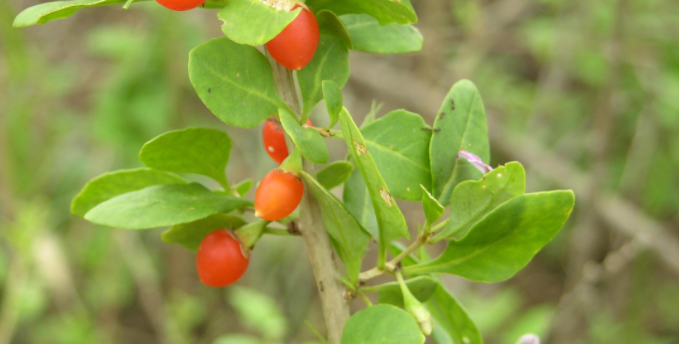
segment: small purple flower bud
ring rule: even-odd
[[[470,163],[477,169],[482,173],[485,174],[493,170],[493,168],[489,165],[484,163],[481,158],[474,154],[466,151],[460,151],[457,155],[458,160],[462,158],[466,159]]]
[[[519,339],[516,344],[540,344],[540,340],[538,336],[533,334],[527,334],[525,335],[524,335],[520,338]]]

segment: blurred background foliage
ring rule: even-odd
[[[523,333],[537,333],[548,343],[679,343],[679,261],[672,263],[679,253],[679,76],[679,1],[670,0],[414,0],[425,42],[423,53],[398,56],[374,56],[352,52],[352,77],[345,90],[346,106],[359,118],[370,110],[372,101],[384,102],[383,112],[400,107],[421,113],[430,124],[446,89],[461,77],[477,83],[488,109],[494,165],[518,159],[527,167],[529,189],[574,188],[578,197],[577,210],[563,231],[525,270],[508,282],[495,285],[472,283],[446,275],[446,281],[480,327],[487,343],[511,344]],[[69,214],[69,202],[87,180],[109,170],[141,166],[136,154],[143,143],[167,130],[198,126],[226,129],[235,142],[228,171],[231,181],[261,177],[275,165],[261,150],[260,131],[225,127],[202,105],[189,82],[186,68],[189,49],[210,38],[221,36],[219,22],[212,11],[171,12],[153,3],[135,3],[128,12],[116,6],[83,10],[70,18],[22,30],[10,28],[14,15],[37,0],[2,0],[0,8],[0,344],[13,343],[213,343],[217,344],[314,343],[325,329],[307,256],[297,238],[264,238],[255,251],[249,271],[239,285],[222,290],[203,287],[195,276],[193,255],[178,246],[161,243],[158,231],[127,232],[94,226]],[[412,229],[424,218],[417,206],[401,202]],[[328,142],[334,159],[344,158],[344,142]],[[325,123],[322,105],[313,116],[315,123]]]

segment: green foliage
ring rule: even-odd
[[[391,305],[378,305],[369,307],[354,314],[347,322],[344,329],[341,344],[361,344],[391,342],[402,344],[424,344],[425,338],[414,318],[408,313],[401,309]]]
[[[79,10],[85,8],[96,7],[117,4],[124,4],[128,0],[71,0],[69,1],[55,1],[36,5],[25,10],[16,17],[13,26],[16,27],[25,27],[40,24],[44,24],[53,20],[66,18],[69,17]],[[206,0],[204,7],[209,8],[217,8],[223,6],[220,0]],[[136,2],[147,1],[145,0],[134,0]]]
[[[183,184],[187,183],[185,180],[175,175],[164,172],[143,168],[141,169],[123,170],[106,173],[93,179],[86,184],[80,192],[76,195],[71,204],[71,213],[79,216],[84,217],[86,213],[99,204],[117,196],[131,192],[143,189],[149,186],[171,184]]]
[[[279,116],[284,130],[290,137],[301,154],[310,161],[317,164],[325,164],[329,158],[329,153],[320,133],[312,128],[305,128],[300,125],[295,115],[289,111],[283,108],[279,109]]]
[[[325,100],[326,108],[329,116],[331,120],[327,128],[331,128],[335,126],[335,125],[339,119],[339,114],[343,109],[343,99],[340,87],[332,80],[323,80],[322,85],[323,99]]]
[[[235,229],[243,227],[246,223],[242,218],[224,214],[215,214],[193,222],[174,225],[162,234],[162,240],[167,243],[176,243],[181,245],[190,251],[197,252],[199,246],[204,237],[213,231],[220,229]]]
[[[344,161],[336,161],[326,166],[321,170],[317,172],[316,177],[318,183],[322,185],[325,189],[330,190],[342,184],[347,180],[354,170],[354,166],[350,162]]]
[[[349,57],[348,50],[342,40],[342,39],[330,34],[321,33],[320,40],[317,50],[313,58],[309,64],[297,73],[298,80],[303,104],[303,119],[306,119],[313,108],[323,97],[323,91],[322,87],[323,81],[328,80],[332,81],[340,88],[344,86],[348,79],[349,75]]]
[[[522,269],[543,246],[547,244],[560,229],[568,218],[574,205],[574,194],[570,191],[555,191],[522,195],[507,201],[474,225],[467,235],[459,241],[451,241],[444,252],[436,259],[430,262],[404,268],[405,274],[422,274],[440,272],[455,274],[474,281],[495,282],[506,280]]]
[[[392,196],[381,174],[366,145],[366,140],[362,137],[361,133],[348,113],[344,111],[340,113],[340,121],[344,138],[351,155],[366,183],[375,212],[379,229],[380,259],[384,258],[387,242],[403,237],[409,237],[409,234],[405,219],[395,200]]]
[[[422,197],[421,184],[430,189],[431,183],[431,173],[429,167],[429,143],[432,133],[419,115],[403,110],[396,110],[372,122],[361,129],[367,148],[373,158],[378,169],[394,197],[406,200],[419,201]]]
[[[330,236],[334,247],[345,266],[347,278],[354,284],[357,282],[359,273],[361,268],[361,261],[365,250],[370,240],[370,236],[360,225],[339,200],[325,189],[312,177],[303,171],[302,176],[306,185],[319,203],[322,209],[323,221]]]
[[[390,282],[371,287],[366,287],[362,288],[362,292],[378,293],[378,297],[377,302],[381,304],[390,304],[399,307],[403,307],[404,305],[402,290],[398,282]],[[422,302],[427,301],[433,294],[437,287],[437,282],[432,278],[428,276],[422,276],[406,280],[406,285],[415,298]]]
[[[253,185],[253,180],[251,179],[247,179],[233,186],[233,190],[236,192],[237,196],[241,197],[248,193],[248,192],[251,188]]]
[[[451,294],[446,289],[444,285],[438,284],[434,293],[433,297],[426,302],[426,306],[435,321],[433,336],[438,344],[450,343],[458,343],[479,344],[483,343],[482,337],[472,319],[468,316],[465,310]]]
[[[231,0],[226,2],[225,6],[219,12],[217,17],[225,23],[222,26],[222,30],[227,37],[236,43],[256,46],[265,44],[275,37],[288,25],[294,20],[301,11],[301,8],[289,12],[285,10],[280,10],[259,0]]]
[[[466,181],[457,185],[452,194],[450,221],[446,228],[433,239],[434,242],[445,238],[454,237],[460,239],[484,216],[492,211],[500,205],[510,199],[525,194],[525,172],[522,165],[517,162],[511,162],[488,173],[480,181]]]
[[[353,49],[365,52],[387,54],[399,54],[420,51],[422,48],[423,38],[419,31],[411,25],[407,25],[393,24],[383,25],[370,15],[362,14],[344,15],[340,18],[351,36],[352,40]]]
[[[307,0],[306,4],[315,12],[323,10],[329,10],[340,16],[347,14],[358,14],[365,13],[377,19],[381,25],[386,25],[391,23],[408,24],[417,22],[417,17],[409,0],[394,1],[392,0],[346,0],[342,1],[324,0]]]
[[[226,166],[229,160],[231,148],[231,140],[227,134],[219,130],[200,128],[189,128],[184,130],[172,131],[158,136],[144,145],[140,153],[140,160],[148,167],[158,170],[181,173],[192,173],[210,177],[221,184],[226,190],[230,190],[225,173]]]
[[[121,195],[99,204],[85,215],[85,219],[96,224],[135,230],[170,226],[195,221],[216,213],[233,211],[239,207],[251,205],[250,201],[231,196],[227,196],[212,192],[199,184],[188,184],[152,186],[141,190]]]
[[[239,127],[250,128],[256,126],[281,108],[288,108],[275,91],[270,63],[256,48],[246,45],[240,45],[226,38],[217,38],[202,44],[192,50],[189,56],[189,76],[198,95],[205,105],[220,119],[230,125]]]
[[[76,0],[72,1],[57,1],[40,4],[29,8],[20,13],[15,19],[13,25],[15,27],[25,27],[40,24],[44,24],[53,20],[67,18],[82,8],[94,7],[120,3],[125,3],[127,0]]]
[[[379,232],[377,220],[374,207],[368,189],[360,171],[355,167],[352,173],[346,181],[344,186],[343,197],[343,201],[347,209],[374,238],[379,238]]]
[[[463,150],[473,153],[487,163],[490,157],[485,112],[481,98],[475,85],[471,81],[463,80],[454,85],[444,100],[434,123],[434,130],[437,130],[432,136],[429,150],[433,185],[433,194],[444,205],[449,204],[452,191],[459,182],[471,179],[478,179],[482,174],[466,161],[457,159],[457,154]]]
[[[339,38],[344,44],[347,49],[352,49],[353,45],[352,38],[344,24],[337,15],[330,11],[326,10],[321,10],[315,14],[319,27],[321,34],[325,34]]]
[[[429,192],[423,185],[420,185],[422,192],[422,202],[423,208],[428,225],[433,224],[439,220],[444,213],[445,209]]]

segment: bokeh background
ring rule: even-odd
[[[563,231],[524,270],[508,282],[493,285],[472,283],[447,275],[445,280],[478,324],[487,343],[512,344],[524,332],[538,333],[546,343],[679,343],[679,1],[672,0],[414,0],[425,42],[422,53],[388,56],[351,52],[352,75],[344,91],[346,105],[359,121],[375,104],[382,103],[381,114],[398,107],[421,113],[430,124],[449,86],[463,77],[476,82],[488,110],[493,166],[516,159],[526,166],[530,191],[572,187],[577,194],[577,207]],[[69,214],[69,202],[88,179],[110,170],[141,166],[136,154],[143,143],[164,132],[195,125],[226,130],[235,142],[228,170],[230,181],[259,178],[276,165],[262,151],[260,131],[231,128],[218,121],[200,102],[187,77],[188,50],[206,40],[222,35],[214,11],[199,10],[173,14],[152,2],[134,4],[127,12],[118,5],[84,10],[67,19],[21,30],[10,27],[14,16],[37,0],[0,0],[0,344],[216,343],[227,344],[318,342],[313,332],[325,330],[307,255],[299,238],[264,238],[257,248],[248,272],[236,288],[213,289],[202,286],[196,277],[193,253],[160,241],[161,230],[134,232],[97,227]],[[411,228],[424,218],[418,206],[402,202]],[[332,156],[340,160],[346,152],[343,141],[329,141]],[[312,117],[317,124],[327,122],[321,105]]]

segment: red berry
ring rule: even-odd
[[[247,269],[249,262],[249,254],[245,254],[241,244],[229,231],[223,229],[210,232],[201,242],[197,253],[196,262],[197,269],[200,280],[206,285],[213,287],[222,287],[230,285],[240,279]]]
[[[280,164],[287,158],[289,154],[285,140],[284,132],[279,122],[275,118],[271,117],[265,123],[263,127],[262,137],[265,149],[268,155],[275,161]],[[307,120],[306,125],[313,126],[311,121]]]
[[[295,70],[299,70],[306,66],[312,59],[318,46],[320,34],[318,24],[316,19],[312,12],[303,7],[298,16],[279,34],[266,44],[266,48],[274,59],[279,63],[289,69]],[[300,5],[296,5],[292,10],[296,9]]]
[[[282,171],[277,168],[268,173],[261,181],[256,191],[254,204],[255,208],[255,215],[263,219],[270,221],[274,221],[282,219],[291,214],[297,207],[301,201],[304,189],[303,185],[299,179],[293,175]]]
[[[184,11],[192,9],[197,7],[203,4],[206,0],[156,0],[159,4],[171,10],[178,11]]]

